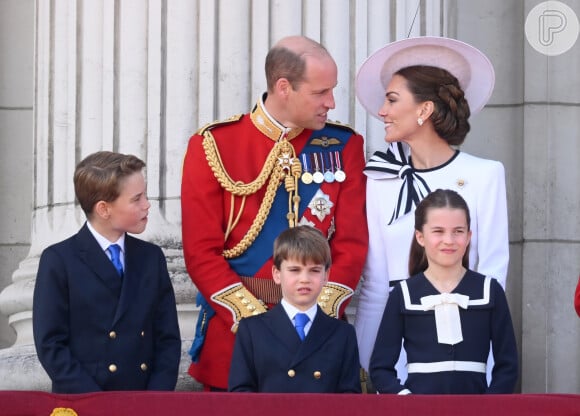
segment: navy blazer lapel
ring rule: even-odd
[[[79,251],[79,255],[82,260],[92,272],[96,274],[104,283],[108,287],[115,293],[119,293],[121,282],[116,270],[108,257],[89,230],[86,224],[79,230],[76,236],[78,243]]]
[[[317,313],[310,329],[305,339],[301,344],[296,353],[290,365],[292,367],[296,366],[302,361],[306,359],[321,347],[326,341],[333,334],[338,323],[336,319],[326,315],[322,309],[318,306]]]
[[[292,322],[281,304],[277,304],[264,316],[265,322],[272,334],[280,340],[281,344],[287,348],[290,354],[294,354],[300,347],[302,343]]]
[[[144,256],[140,256],[139,240],[128,235],[125,235],[125,264],[123,280],[120,299],[114,319],[114,324],[118,321],[126,311],[131,303],[132,297],[134,294],[138,293],[137,288],[140,282],[139,276],[142,276],[144,271],[142,270],[147,262]]]

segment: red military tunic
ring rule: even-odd
[[[359,280],[366,256],[368,239],[365,211],[365,177],[362,173],[365,164],[362,137],[345,126],[333,126],[341,131],[347,139],[323,136],[310,130],[298,129],[285,129],[269,116],[260,101],[251,113],[205,127],[190,139],[184,161],[181,198],[184,259],[189,275],[199,291],[215,312],[211,320],[204,316],[198,325],[207,330],[199,359],[189,367],[189,374],[203,384],[226,389],[235,334],[239,318],[264,311],[262,304],[270,305],[280,300],[272,289],[272,242],[276,235],[271,235],[259,253],[253,253],[249,258],[256,266],[254,275],[241,277],[233,268],[229,261],[235,261],[236,254],[230,254],[233,259],[227,259],[224,251],[246,251],[244,246],[233,250],[244,238],[258,230],[260,236],[268,234],[270,226],[264,216],[287,228],[295,200],[284,189],[278,190],[291,197],[284,210],[268,209],[268,180],[264,181],[264,171],[268,172],[267,160],[272,160],[271,151],[284,136],[294,149],[295,156],[285,151],[275,157],[276,164],[284,164],[285,158],[303,160],[314,174],[315,164],[321,169],[323,152],[326,157],[326,169],[337,171],[337,162],[346,174],[344,182],[323,182],[313,197],[300,203],[308,205],[296,224],[309,224],[321,230],[329,239],[333,261],[329,281],[338,283],[335,288],[342,292],[339,300],[331,299],[326,306],[324,295],[333,291],[324,291],[318,301],[328,313],[336,315],[342,314]],[[320,158],[307,160],[300,154],[305,145],[320,151]],[[298,180],[297,194],[302,197],[306,185]],[[232,198],[231,187],[236,187],[243,195]],[[340,156],[332,150],[335,143],[341,143]],[[276,189],[285,185],[276,180]],[[251,243],[245,255],[251,252]]]
[[[579,277],[575,293],[574,302],[575,309],[579,317],[580,317],[580,274]]]

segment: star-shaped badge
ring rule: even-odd
[[[293,159],[289,153],[283,153],[281,157],[278,157],[278,164],[285,170],[290,171]]]
[[[319,189],[314,196],[310,202],[308,206],[310,208],[312,215],[316,216],[321,223],[327,215],[329,215],[334,204],[330,199],[329,195],[325,194]]]

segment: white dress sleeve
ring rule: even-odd
[[[389,280],[387,262],[386,247],[383,237],[386,226],[385,219],[388,215],[381,210],[380,198],[385,198],[380,191],[380,181],[367,179],[367,219],[369,234],[369,248],[366,262],[363,272],[357,309],[354,324],[358,341],[361,366],[368,371],[369,363],[381,319],[387,302],[389,291]]]
[[[477,254],[478,259],[476,271],[482,274],[496,278],[505,290],[509,259],[509,243],[507,203],[506,198],[505,171],[501,162],[495,161],[488,161],[489,170],[485,175],[485,182],[477,197],[477,215],[476,219],[478,231]]]

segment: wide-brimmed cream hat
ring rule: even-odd
[[[495,72],[489,59],[478,49],[466,43],[454,39],[441,37],[416,37],[393,42],[376,51],[363,62],[357,74],[355,85],[357,98],[366,110],[375,117],[380,119],[378,113],[384,102],[386,89],[394,73],[402,68],[415,65],[424,65],[438,67],[445,69],[456,77],[465,94],[472,115],[480,111],[488,101],[492,93],[495,80]]]

